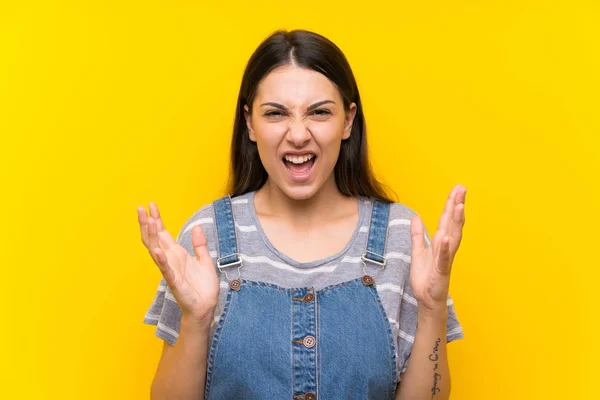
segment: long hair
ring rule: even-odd
[[[249,59],[243,77],[238,97],[231,147],[228,192],[233,197],[258,189],[266,182],[268,175],[260,160],[256,143],[250,140],[244,116],[244,106],[251,108],[259,84],[274,68],[293,63],[299,66],[319,72],[328,78],[338,89],[343,100],[344,107],[347,112],[352,101],[356,104],[356,112],[350,137],[342,141],[339,155],[334,171],[336,185],[341,193],[348,196],[362,196],[371,197],[387,202],[394,202],[388,195],[387,190],[374,176],[368,157],[366,137],[366,125],[358,87],[350,66],[342,51],[332,42],[319,34],[303,30],[276,31],[261,43]]]

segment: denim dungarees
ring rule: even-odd
[[[206,400],[241,399],[331,400],[350,399],[393,399],[396,386],[396,353],[391,327],[371,276],[366,273],[367,264],[380,270],[385,267],[384,251],[390,205],[374,199],[366,251],[362,257],[364,276],[317,290],[311,287],[284,288],[270,283],[241,279],[243,260],[239,255],[230,195],[214,201],[219,253],[216,265],[230,282],[224,307],[213,337],[208,356],[205,396]]]

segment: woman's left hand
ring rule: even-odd
[[[414,216],[411,220],[411,225],[410,229],[412,241],[410,280],[413,292],[419,305],[420,311],[431,312],[446,310],[452,264],[462,238],[462,231],[465,221],[464,206],[466,194],[466,187],[457,184],[451,192],[447,200],[439,222],[438,229],[432,239],[429,247],[425,248],[423,224],[419,216]]]

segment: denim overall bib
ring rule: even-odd
[[[366,273],[367,262],[379,270],[385,267],[384,251],[389,212],[389,204],[374,200],[366,250],[362,257],[364,276],[317,290],[311,287],[284,288],[273,284],[242,279],[243,263],[238,250],[230,196],[226,196],[214,202],[219,251],[217,266],[229,282],[226,302],[211,343],[208,357],[205,396],[206,400],[243,399],[329,400],[352,399],[392,399],[396,388],[396,359],[394,342],[390,325],[371,276]],[[237,273],[237,277],[230,280],[230,276]]]

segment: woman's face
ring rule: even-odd
[[[298,200],[310,198],[326,185],[335,187],[335,180],[333,170],[338,158],[342,140],[349,139],[353,120],[356,112],[356,105],[352,102],[348,112],[345,111],[340,93],[331,81],[319,72],[289,64],[275,69],[265,77],[258,87],[250,115],[246,106],[246,120],[250,139],[257,144],[260,159],[269,176],[270,183],[275,185],[289,197]]]

